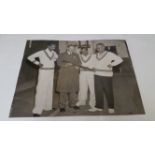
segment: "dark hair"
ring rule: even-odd
[[[84,49],[86,49],[88,52],[88,47],[80,47],[81,50]],[[81,52],[80,50],[80,54],[82,54],[82,50]]]
[[[101,45],[99,46],[104,46],[105,48],[105,44],[103,43],[97,43],[96,46]],[[95,49],[95,53],[98,53],[97,49]]]
[[[51,42],[49,42],[48,41],[47,46],[55,45],[56,47],[55,43]]]
[[[84,46],[79,48],[84,49],[88,50],[88,47]]]

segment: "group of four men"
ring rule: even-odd
[[[28,60],[39,66],[39,71],[37,87],[36,88],[35,105],[33,109],[33,116],[40,116],[44,110],[48,111],[52,110],[53,96],[53,82],[54,76],[55,60],[59,68],[56,89],[60,94],[59,105],[60,112],[65,112],[67,106],[76,110],[81,106],[85,106],[89,97],[89,103],[90,109],[88,109],[89,112],[102,111],[104,108],[104,96],[106,97],[108,105],[108,109],[109,113],[114,113],[114,101],[112,81],[113,73],[113,67],[119,65],[123,61],[121,57],[111,52],[106,51],[104,43],[98,43],[96,46],[96,52],[91,52],[87,46],[82,46],[78,48],[73,45],[68,45],[67,50],[59,55],[55,52],[56,47],[54,44],[50,43],[47,48],[47,49],[37,52],[32,55],[28,57]],[[88,90],[90,95],[88,96]]]

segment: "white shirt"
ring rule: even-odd
[[[123,61],[123,59],[115,54],[114,53],[105,51],[103,54],[96,54],[96,59],[95,68],[98,69],[100,69],[95,71],[95,75],[110,77],[114,76],[113,75],[113,72],[111,67],[107,67],[109,66],[107,65],[116,66],[122,63]],[[107,71],[104,71],[105,70]]]
[[[94,54],[89,54],[85,56],[85,55],[82,54],[79,56],[82,64],[81,65],[85,67],[92,68],[94,68],[96,59],[96,55]],[[92,72],[93,74],[93,71],[84,71],[87,72]],[[82,68],[81,71],[83,71]]]
[[[41,64],[44,66],[41,68],[54,68],[55,66],[54,62],[57,60],[58,56],[56,52],[54,51],[49,51],[49,49],[47,49],[45,50],[39,51],[35,53],[28,57],[28,60],[32,62],[37,65]],[[40,62],[35,59],[38,58],[39,58]]]

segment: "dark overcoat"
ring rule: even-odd
[[[81,62],[78,54],[74,53],[73,53],[69,55],[68,52],[64,52],[66,53],[61,53],[58,58],[57,63],[60,68],[59,68],[57,84],[57,91],[61,93],[65,93],[78,92],[79,90],[79,69],[76,68],[76,65],[81,65]],[[67,62],[71,62],[70,63],[74,64],[74,65],[66,67],[64,66]]]

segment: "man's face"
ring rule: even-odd
[[[105,46],[103,45],[97,45],[96,49],[97,51],[97,52],[101,53],[105,51]]]
[[[50,51],[55,50],[56,46],[53,44],[52,44],[48,46],[48,48]]]
[[[81,52],[83,55],[88,55],[88,51],[87,48],[83,48],[82,47]]]
[[[69,46],[68,48],[69,52],[74,53],[75,51],[75,47],[73,46]]]

